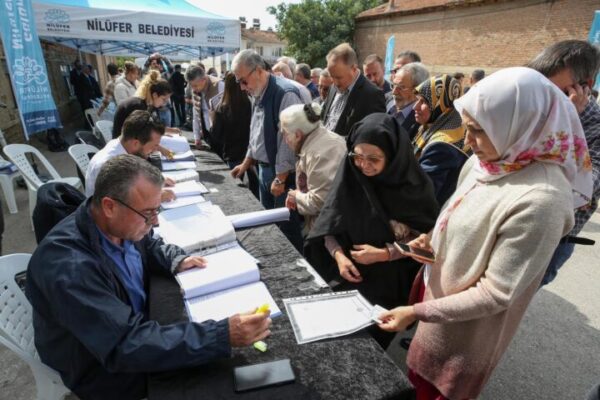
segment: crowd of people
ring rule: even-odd
[[[483,70],[473,70],[467,87],[463,74],[433,74],[415,51],[402,51],[387,72],[380,55],[367,55],[360,70],[357,54],[346,42],[330,50],[323,70],[284,56],[271,66],[254,49],[239,51],[222,80],[196,63],[183,72],[158,55],[149,57],[144,78],[138,83],[139,68],[129,63],[120,77],[115,66],[109,66],[110,80],[105,90],[103,107],[112,101],[117,104],[112,141],[92,159],[86,180],[87,201],[54,229],[35,251],[28,270],[28,294],[33,305],[36,345],[42,361],[59,371],[67,386],[83,398],[105,398],[114,393],[145,397],[145,373],[202,364],[230,354],[231,347],[244,346],[270,334],[268,314],[236,315],[226,320],[162,326],[148,319],[145,284],[152,268],[172,273],[204,265],[203,258],[186,256],[182,250],[149,236],[162,202],[171,200],[164,186],[173,185],[143,159],[160,150],[160,136],[180,133],[171,123],[170,100],[182,122],[186,103],[192,107],[192,127],[197,144],[217,153],[228,165],[234,178],[244,179],[265,208],[288,207],[291,218],[278,226],[335,291],[355,289],[371,302],[388,309],[368,332],[385,349],[396,333],[417,324],[413,341],[406,341],[408,374],[419,399],[477,399],[510,343],[531,300],[540,287],[552,281],[577,244],[586,240],[577,236],[597,208],[600,195],[600,107],[590,92],[600,67],[600,50],[584,41],[568,40],[549,46],[525,66],[506,67],[487,76]],[[87,93],[94,85],[86,67],[74,78]],[[82,108],[89,95],[81,93]]]

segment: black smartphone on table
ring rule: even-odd
[[[234,387],[236,392],[242,392],[250,390],[289,383],[295,382],[295,376],[289,358],[281,360],[245,366],[234,368]]]
[[[403,243],[394,242],[394,245],[401,253],[409,255],[414,255],[424,259],[430,262],[435,262],[435,255],[431,252],[421,249],[413,247]]]

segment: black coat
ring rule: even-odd
[[[386,113],[385,98],[383,91],[374,85],[361,74],[360,74],[352,90],[349,95],[345,106],[335,128],[333,131],[343,136],[347,136],[352,126],[365,117],[373,113]],[[323,106],[322,118],[324,122],[328,119],[331,106],[337,92],[337,88],[333,85]]]
[[[228,321],[207,321],[201,324],[185,322],[162,326],[155,321],[148,320],[147,310],[142,313],[135,313],[117,267],[101,248],[99,234],[88,210],[90,199],[51,230],[34,252],[28,266],[26,292],[33,308],[33,324],[35,335],[35,345],[42,361],[59,372],[65,385],[82,399],[138,399],[146,396],[146,374],[200,365],[221,357],[230,357]],[[171,273],[171,268],[186,256],[183,250],[147,235],[134,245],[141,255],[146,291],[150,272]]]
[[[233,162],[242,161],[245,157],[249,142],[250,126],[252,111],[249,101],[245,107],[234,112],[227,106],[220,107],[216,110],[213,123],[210,134],[211,148],[226,161]]]

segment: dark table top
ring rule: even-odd
[[[255,399],[398,399],[412,398],[412,388],[406,377],[385,352],[367,333],[362,332],[339,338],[301,345],[297,344],[292,328],[286,315],[282,299],[328,291],[317,286],[312,280],[306,281],[306,274],[297,268],[295,261],[301,256],[274,224],[236,232],[238,240],[245,249],[260,261],[261,280],[264,281],[284,314],[273,319],[270,336],[266,340],[269,349],[263,354],[253,348],[233,349],[232,358],[211,363],[201,367],[152,375],[149,379],[148,393],[150,399],[226,399],[230,398]],[[228,168],[215,154],[196,151],[200,178],[207,188],[216,188],[218,192],[207,194],[206,198],[222,208],[226,215],[261,210],[261,206],[248,189],[240,186],[241,182],[230,177]],[[296,383],[239,394],[235,393],[233,387],[233,367],[277,360],[289,358],[296,375]],[[172,277],[153,276],[150,281],[150,317],[163,325],[188,319],[178,285]]]

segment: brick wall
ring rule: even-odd
[[[51,90],[63,124],[67,129],[75,127],[83,127],[83,117],[79,104],[75,98],[71,97],[61,71],[61,65],[71,65],[77,56],[77,50],[48,42],[42,41],[42,48],[46,64]],[[0,41],[0,100],[9,106],[5,109],[0,109],[0,126],[8,143],[24,143],[23,129],[16,106],[12,88],[6,65],[6,60],[3,48]],[[83,61],[96,66],[96,59],[94,55],[84,53]]]
[[[587,39],[595,9],[600,9],[600,0],[561,0],[551,1],[529,0],[515,0],[476,5],[462,6],[432,13],[397,16],[380,16],[376,19],[358,20],[356,26],[355,45],[360,61],[373,52],[385,57],[386,43],[390,35],[395,34],[395,54],[408,49],[416,51],[433,73],[462,71],[467,76],[473,69],[482,68],[489,73],[504,67],[522,65],[551,43],[567,39]]]

